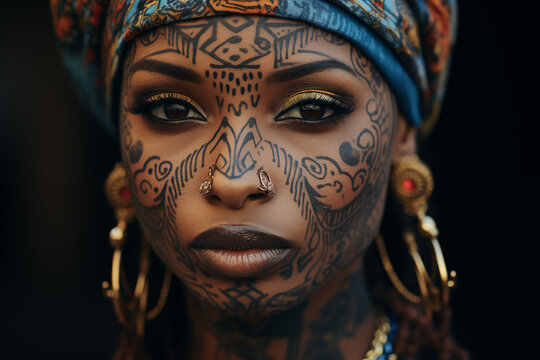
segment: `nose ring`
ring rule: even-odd
[[[260,185],[258,188],[259,191],[268,196],[273,196],[275,193],[275,187],[268,173],[262,168],[261,167],[258,171],[258,175],[260,183]]]
[[[207,179],[204,180],[200,186],[200,194],[203,195],[208,195],[212,191],[213,185],[213,181],[215,177],[215,164],[213,164],[213,165],[209,167],[208,175]]]

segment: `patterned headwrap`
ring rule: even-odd
[[[451,50],[456,34],[456,0],[238,0],[51,0],[54,28],[63,52],[66,65],[76,83],[81,96],[108,131],[114,132],[116,113],[114,108],[117,77],[123,54],[129,42],[145,31],[173,22],[212,16],[236,14],[265,15],[298,20],[335,33],[351,42],[370,59],[382,74],[396,96],[399,109],[411,123],[428,131],[438,116],[445,89]]]

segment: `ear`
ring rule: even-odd
[[[394,140],[394,144],[392,158],[392,164],[395,165],[399,160],[403,156],[412,154],[416,153],[417,147],[417,142],[416,137],[417,133],[417,129],[413,126],[408,123],[403,115],[400,113],[398,114],[396,134]]]

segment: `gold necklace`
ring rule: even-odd
[[[388,340],[388,335],[391,329],[390,320],[384,313],[380,312],[376,319],[376,328],[372,342],[370,348],[362,360],[375,360],[384,353],[384,347]],[[397,355],[392,353],[388,355],[387,360],[397,360]]]

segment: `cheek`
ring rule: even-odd
[[[361,200],[364,203],[360,206],[365,209],[359,211],[344,224],[342,230],[337,233],[342,233],[341,238],[336,240],[342,242],[341,246],[344,248],[344,258],[343,262],[347,264],[361,256],[371,244],[379,228],[383,215],[387,191],[386,181],[383,181],[380,186],[371,189],[373,192],[367,197]]]
[[[158,206],[162,200],[167,185],[170,180],[173,165],[171,161],[165,160],[161,160],[161,157],[156,155],[145,159],[143,164],[138,168],[132,168],[133,189],[140,204],[146,208],[152,208]]]
[[[360,114],[348,120],[347,124],[340,129],[339,133],[325,140],[324,145],[315,146],[319,151],[313,151],[301,158],[301,165],[303,169],[308,193],[313,208],[319,216],[319,220],[325,228],[330,229],[338,227],[362,209],[368,200],[379,195],[379,189],[373,189],[381,179],[381,169],[387,161],[388,140],[386,136],[381,136],[381,131],[372,126],[364,113]]]
[[[139,208],[146,210],[152,209],[171,210],[173,201],[183,197],[187,185],[192,183],[195,176],[204,177],[201,173],[203,165],[203,151],[200,140],[204,136],[199,129],[192,129],[189,136],[180,132],[170,132],[166,136],[147,127],[141,118],[127,115],[121,123],[120,139],[123,161],[129,171],[131,184],[134,195],[139,204]]]
[[[393,129],[395,121],[393,103],[388,91],[379,94],[377,110],[371,108],[373,102],[369,102],[332,137],[333,141],[320,142],[319,155],[304,155],[300,161],[304,178],[304,192],[309,205],[305,248],[299,258],[318,257],[321,264],[318,281],[324,281],[328,276],[360,256],[371,243],[381,222],[387,189]]]

